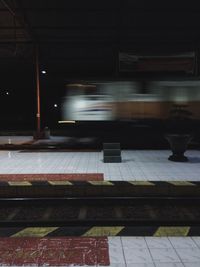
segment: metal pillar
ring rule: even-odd
[[[36,85],[37,101],[37,111],[36,115],[37,123],[37,137],[41,136],[40,135],[41,127],[41,118],[40,114],[41,116],[40,107],[40,79],[39,62],[39,49],[37,44],[36,46],[35,52],[36,68]]]

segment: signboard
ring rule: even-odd
[[[136,55],[136,54],[120,52],[119,55],[119,71],[122,72],[183,72],[193,74],[195,70],[195,62],[196,64],[195,56],[195,52],[186,53],[182,54],[164,55]]]

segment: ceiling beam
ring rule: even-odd
[[[85,45],[93,47],[94,44],[100,46],[101,48],[103,43],[105,46],[113,44],[113,40],[86,40],[78,39],[80,40],[69,40],[65,39],[61,40],[44,39],[39,41],[40,44],[53,44],[51,45],[59,44],[57,45],[66,44],[70,44]],[[150,40],[148,35],[146,38],[148,37],[148,40],[146,40],[144,45],[144,40],[145,36],[144,35],[142,40],[135,40],[135,37],[131,40],[121,41],[120,44],[125,45],[141,44],[141,41],[145,47],[148,44],[172,44],[174,47],[174,44],[191,43],[191,44],[195,41],[193,40],[188,40],[188,38],[186,37],[180,40],[168,40],[169,36],[166,36],[166,39],[164,39],[160,40],[159,35],[156,40]],[[31,45],[35,43],[29,40],[16,40],[18,41],[13,40],[9,40],[1,39],[0,37],[0,45],[11,44],[15,43],[18,44],[24,44]],[[193,37],[197,40],[200,40],[200,39],[197,35],[198,38]]]
[[[22,29],[24,29],[28,35],[31,40],[34,41],[35,41],[34,35],[30,26],[27,22],[24,14],[23,13],[22,9],[20,6],[17,10],[9,5],[5,0],[0,0],[3,5],[4,5],[7,10],[13,17],[18,23],[18,24],[22,26]],[[19,6],[19,1],[17,3]],[[15,30],[15,27],[14,28]]]
[[[67,12],[65,13],[78,12],[90,13],[93,12],[104,12],[108,13],[112,12],[116,12],[120,7],[76,7],[70,7],[66,5],[66,7],[56,7],[58,6],[52,7],[45,6],[41,7],[23,7],[24,11],[29,12],[41,12],[45,13],[52,12],[62,12],[60,13]],[[165,7],[161,8],[162,7],[136,7],[124,6],[127,11],[138,13],[139,12],[146,12],[155,13],[159,12],[166,13],[171,12],[182,13],[196,13],[200,12],[200,10],[199,6],[187,7],[173,7],[169,8]],[[0,8],[0,12],[5,12],[8,10],[5,8]],[[19,10],[20,12],[20,8],[16,8],[15,10],[17,11]]]

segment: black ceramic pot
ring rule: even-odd
[[[184,153],[186,150],[188,145],[192,138],[192,135],[190,134],[168,134],[164,136],[168,141],[170,145],[172,151],[172,155],[167,158],[172,161],[180,162],[184,162],[188,161],[188,159],[185,155],[184,157]]]

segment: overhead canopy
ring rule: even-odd
[[[31,69],[33,65],[34,44],[39,43],[41,64],[50,72],[63,77],[85,78],[92,77],[114,77],[118,75],[119,65],[119,52],[125,53],[154,54],[182,53],[198,51],[199,47],[200,8],[191,1],[188,3],[177,1],[163,1],[155,0],[149,1],[145,0],[141,1],[125,0],[103,0],[99,1],[89,0],[75,0],[71,1],[61,0],[44,0],[40,1],[30,0],[0,0],[0,70],[17,69]]]

